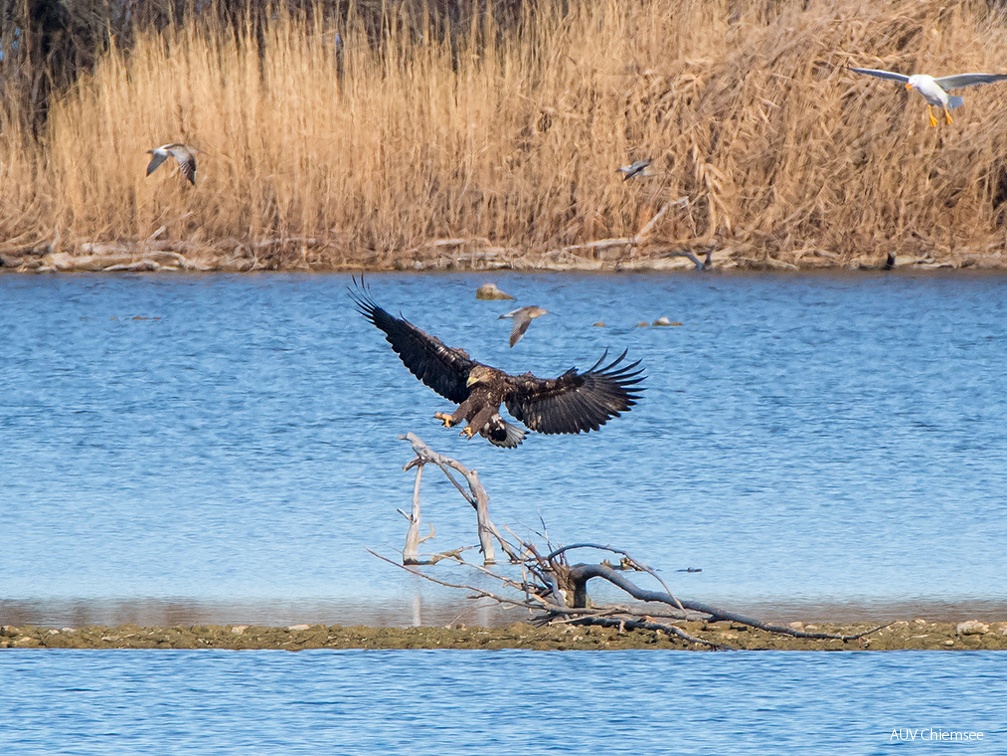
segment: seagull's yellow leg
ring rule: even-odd
[[[943,110],[947,125],[948,124],[952,124],[952,118],[949,111],[946,106],[943,106]]]
[[[930,127],[936,127],[938,122],[934,115],[932,110],[932,106],[928,103],[927,105]]]
[[[441,420],[445,427],[449,428],[456,424],[452,421],[452,417],[450,414],[442,412],[436,412],[434,415],[435,418]]]

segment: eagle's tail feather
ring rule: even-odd
[[[494,445],[505,448],[514,448],[521,444],[527,434],[524,430],[504,420],[500,415],[496,414],[488,421],[480,431],[480,434],[486,438]]]

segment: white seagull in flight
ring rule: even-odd
[[[924,74],[907,75],[883,70],[850,67],[851,71],[880,78],[897,81],[904,84],[907,90],[915,89],[923,96],[927,103],[930,126],[937,127],[937,121],[932,108],[936,106],[942,108],[947,123],[951,125],[952,119],[949,110],[959,107],[963,104],[963,98],[947,94],[949,90],[996,82],[1007,79],[1007,74],[973,73],[960,74],[937,78]]]
[[[497,319],[512,318],[514,322],[511,334],[509,340],[510,347],[514,347],[528,329],[532,320],[548,313],[546,309],[533,305],[520,308],[504,314]]]
[[[194,153],[195,149],[180,143],[170,143],[147,151],[152,157],[145,172],[148,176],[156,169],[170,156],[175,158],[184,177],[195,186],[196,161]]]

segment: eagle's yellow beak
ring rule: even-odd
[[[470,375],[467,379],[466,383],[466,387],[470,387],[474,384],[478,382],[478,378],[472,375]]]

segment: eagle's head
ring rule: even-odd
[[[465,386],[470,387],[478,383],[485,383],[490,381],[493,377],[495,371],[487,365],[477,365],[470,371]]]

